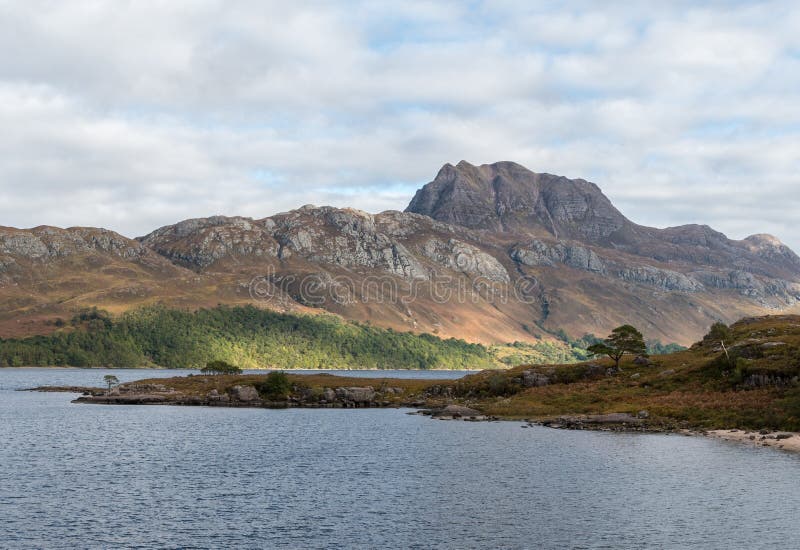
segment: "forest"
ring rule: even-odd
[[[299,315],[279,313],[250,306],[227,306],[189,311],[156,306],[132,310],[115,318],[105,311],[94,308],[81,311],[69,321],[56,321],[57,331],[51,335],[14,339],[0,339],[0,367],[31,366],[55,366],[129,368],[151,367],[200,369],[211,361],[224,361],[244,369],[274,368],[281,369],[458,369],[468,370],[516,366],[522,364],[560,364],[586,360],[591,357],[585,347],[599,340],[591,334],[574,341],[566,337],[531,344],[519,342],[488,347],[454,338],[443,339],[434,335],[395,331],[343,320],[333,315]],[[683,348],[674,344],[664,345],[658,342],[648,342],[648,352],[652,354],[667,353]]]
[[[480,369],[498,366],[486,347],[456,339],[442,339],[432,335],[401,332],[345,321],[330,315],[295,315],[278,313],[249,306],[239,307],[220,306],[215,308],[188,311],[151,306],[132,311],[115,318],[102,310],[92,309],[82,311],[51,335],[0,340],[0,366],[54,366],[132,368],[140,367],[201,368],[210,361],[222,360],[245,369],[262,368],[298,369]]]

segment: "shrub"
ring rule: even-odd
[[[515,393],[520,388],[507,376],[500,373],[494,373],[487,379],[487,390],[489,395],[496,396],[506,396]]]
[[[287,374],[281,371],[275,371],[269,373],[264,380],[258,387],[259,392],[264,396],[272,399],[285,398],[291,393],[292,385]]]

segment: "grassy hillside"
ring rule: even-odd
[[[610,361],[554,366],[521,366],[501,372],[481,372],[453,383],[453,394],[461,400],[479,408],[485,413],[506,418],[527,418],[538,419],[568,415],[648,412],[651,424],[672,427],[734,428],[800,430],[800,316],[772,316],[743,320],[731,326],[723,348],[720,338],[707,337],[686,351],[651,357],[652,365],[635,365],[630,358],[622,362],[622,372],[609,374]],[[538,387],[524,387],[524,374],[531,371],[547,377],[549,384]]]

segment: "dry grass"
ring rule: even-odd
[[[723,353],[715,342],[701,343],[686,351],[652,358],[652,366],[637,366],[629,359],[622,364],[623,371],[614,376],[583,377],[587,365],[533,366],[517,367],[504,373],[484,372],[466,378],[456,384],[460,394],[489,414],[507,418],[529,418],[538,419],[577,414],[632,413],[647,410],[654,422],[703,428],[765,428],[800,430],[800,389],[796,378],[800,373],[800,316],[774,316],[741,321],[733,326],[733,340],[728,346],[752,357],[739,362],[740,373],[724,368]],[[524,371],[529,369],[553,373],[564,381],[543,387],[523,388],[518,381]],[[772,375],[780,382],[754,387],[746,383],[750,374]],[[611,367],[610,360],[595,361],[604,367]],[[500,395],[492,395],[491,387],[500,388]],[[505,376],[506,387],[497,380]]]

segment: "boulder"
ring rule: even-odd
[[[653,364],[651,360],[645,356],[639,355],[633,360],[633,364],[637,365],[638,366],[650,366]]]
[[[324,388],[322,395],[322,399],[323,399],[327,402],[333,402],[336,398],[336,393],[330,388]]]
[[[357,404],[367,404],[372,402],[375,398],[375,390],[370,386],[365,387],[340,387],[335,390],[335,395],[337,399],[346,402],[351,402]]]
[[[458,419],[462,418],[471,419],[477,419],[484,418],[484,416],[480,411],[464,406],[451,404],[442,409],[432,413],[433,417],[441,419]]]
[[[522,383],[524,387],[538,387],[550,385],[551,381],[549,377],[537,372],[532,370],[528,370],[523,372]]]
[[[229,389],[228,392],[232,400],[244,402],[250,402],[259,400],[259,395],[255,387],[249,385],[245,386],[237,385]]]

